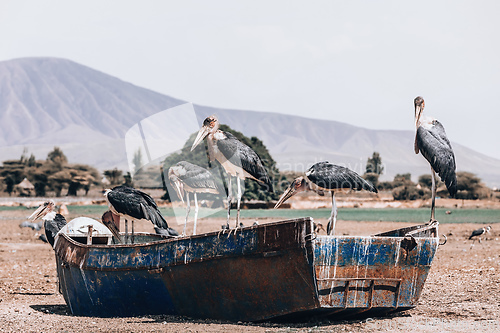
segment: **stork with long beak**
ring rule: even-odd
[[[423,113],[425,105],[424,99],[419,96],[414,99],[415,113],[415,120],[416,132],[414,148],[416,154],[421,153],[429,163],[431,168],[432,184],[431,217],[430,222],[436,221],[435,216],[436,180],[436,173],[438,173],[441,179],[446,185],[450,196],[454,197],[457,191],[456,167],[454,154],[450,142],[447,137],[443,125],[437,120],[433,118],[424,116]]]
[[[44,225],[45,233],[47,240],[52,247],[54,246],[55,238],[57,234],[67,223],[65,217],[54,210],[55,204],[53,200],[48,200],[35,210],[28,218],[33,220],[40,218],[44,221]]]
[[[185,161],[181,161],[168,169],[168,177],[170,181],[174,186],[176,192],[179,198],[184,202],[184,193],[186,198],[186,214],[185,223],[182,236],[186,236],[186,228],[190,210],[190,198],[189,194],[193,193],[194,197],[195,211],[194,220],[193,235],[196,235],[197,220],[199,208],[198,206],[197,193],[209,193],[216,194],[220,193],[218,183],[213,175],[207,170],[201,167]]]
[[[273,186],[262,161],[255,151],[240,141],[230,133],[219,130],[219,122],[216,116],[212,115],[205,119],[192,146],[191,151],[207,137],[209,157],[211,161],[217,160],[222,166],[228,175],[228,193],[227,202],[228,206],[227,219],[227,225],[229,228],[229,223],[232,193],[231,177],[237,177],[237,205],[236,228],[238,228],[239,224],[241,196],[242,196],[240,181],[247,178],[255,180],[259,182],[265,186],[269,192],[273,192]]]
[[[146,193],[130,187],[124,186],[118,186],[111,189],[106,189],[104,194],[111,212],[116,215],[123,216],[125,219],[125,242],[127,242],[128,236],[128,231],[127,220],[132,220],[132,243],[134,243],[134,220],[148,220],[161,229],[165,229],[171,237],[179,236],[178,235],[177,231],[169,227],[167,222],[160,212],[156,203],[152,197]]]
[[[281,204],[294,195],[303,191],[313,191],[321,195],[326,191],[331,192],[332,202],[332,211],[327,226],[327,235],[334,233],[337,215],[337,208],[334,194],[335,190],[365,190],[378,193],[377,189],[370,183],[362,178],[355,172],[347,168],[326,162],[320,162],[315,164],[308,169],[304,176],[297,177],[285,191],[276,204],[274,208],[278,208]]]

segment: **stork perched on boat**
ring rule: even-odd
[[[285,191],[276,204],[275,209],[292,196],[302,191],[312,191],[321,195],[326,191],[331,192],[332,202],[332,211],[327,226],[327,234],[330,235],[334,232],[337,214],[337,208],[334,194],[335,190],[349,189],[356,190],[365,190],[378,193],[377,189],[373,185],[362,178],[355,172],[347,168],[326,162],[319,162],[310,167],[307,171],[304,176],[297,177]]]
[[[199,209],[197,197],[197,193],[209,193],[216,194],[220,193],[218,183],[210,171],[197,165],[185,161],[181,161],[168,169],[168,178],[173,184],[178,197],[184,202],[184,192],[186,199],[186,214],[185,223],[182,235],[186,235],[186,228],[190,210],[190,201],[189,194],[193,192],[195,208],[193,235],[196,235],[197,218]]]
[[[232,194],[231,177],[237,177],[237,205],[236,228],[238,228],[239,224],[241,198],[242,194],[240,181],[247,178],[255,180],[266,186],[269,192],[273,192],[273,186],[262,161],[255,151],[240,141],[233,134],[219,130],[219,122],[216,116],[213,115],[206,118],[203,123],[192,146],[191,151],[206,137],[208,142],[208,149],[210,161],[217,160],[222,166],[228,175],[228,194],[227,201],[228,205],[227,222],[229,228],[229,223]]]
[[[444,127],[438,120],[431,117],[427,117],[423,116],[423,112],[425,105],[424,99],[419,96],[414,99],[416,133],[414,147],[416,154],[421,153],[429,163],[431,168],[432,184],[431,216],[429,224],[436,221],[435,216],[436,180],[436,173],[438,173],[441,179],[445,184],[451,197],[454,197],[457,191],[457,183],[455,157],[450,142],[447,137]]]
[[[118,241],[122,242],[121,235],[120,237],[119,230],[120,217],[119,215],[115,215],[112,211],[108,210],[102,215],[101,220],[103,223],[112,233],[118,240]]]
[[[55,204],[53,200],[48,200],[35,210],[28,218],[34,220],[41,218],[44,222],[44,226],[46,238],[49,243],[52,247],[54,246],[55,238],[57,234],[67,223],[65,217],[54,210]]]
[[[128,238],[128,228],[127,221],[132,220],[132,244],[134,241],[134,220],[148,220],[154,224],[156,227],[167,230],[171,237],[178,236],[178,232],[169,227],[166,221],[159,211],[157,204],[151,196],[139,190],[129,187],[121,185],[111,189],[107,189],[104,194],[107,200],[110,210],[113,214],[123,216],[125,220],[125,237]]]

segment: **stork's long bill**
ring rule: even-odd
[[[174,175],[170,175],[172,176],[169,176],[169,180],[174,184],[174,188],[176,192],[176,193],[183,203],[184,203],[184,190],[182,182]]]
[[[285,201],[294,195],[302,191],[308,190],[307,189],[307,184],[306,180],[302,177],[297,177],[284,192],[276,204],[274,208],[275,209],[282,205]]]
[[[39,207],[30,215],[28,219],[30,219],[35,220],[44,216],[51,212],[54,209],[55,203],[51,201],[46,201],[44,204]]]
[[[414,99],[415,111],[415,124],[417,128],[419,125],[420,119],[422,115],[425,105],[425,103],[422,97],[419,96]]]
[[[198,133],[196,138],[192,146],[191,151],[193,151],[197,145],[202,142],[205,137],[209,134],[211,129],[207,126],[203,125],[205,126],[202,126]]]

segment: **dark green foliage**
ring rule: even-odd
[[[5,179],[6,188],[5,190],[9,195],[10,196],[13,191],[15,183],[13,178],[10,176],[6,176]]]
[[[383,173],[384,167],[382,164],[382,159],[379,153],[377,152],[373,152],[372,157],[367,159],[366,168],[365,174],[366,173],[374,173],[378,175],[380,175]]]
[[[430,190],[426,188],[416,184],[411,180],[411,173],[406,173],[404,174],[397,174],[394,179],[392,183],[393,188],[392,191],[393,198],[396,200],[411,200],[424,199],[430,197]]]
[[[378,188],[379,182],[379,174],[371,172],[370,172],[363,174],[363,178],[368,181],[376,188]]]
[[[491,190],[482,183],[481,184],[481,179],[474,174],[469,172],[457,172],[457,176],[458,190],[456,198],[461,199],[474,199],[472,200],[490,198],[492,194]]]
[[[37,161],[32,153],[27,159],[27,150],[24,151],[19,160],[4,161],[2,166],[0,166],[0,177],[5,178],[5,182],[9,181],[13,183],[12,190],[9,185],[4,190],[10,194],[13,190],[16,184],[20,183],[25,177],[32,182],[35,187],[36,196],[45,196],[48,191],[53,191],[56,196],[60,196],[64,188],[68,189],[67,195],[77,195],[78,190],[83,189],[87,193],[91,185],[95,185],[99,184],[100,176],[99,172],[94,168],[90,166],[81,164],[68,164],[66,157],[60,148],[56,147],[48,155],[46,161]]]
[[[123,172],[122,171],[117,169],[118,168],[115,168],[111,170],[105,170],[103,174],[109,182],[111,186],[119,185],[122,181],[122,176]]]

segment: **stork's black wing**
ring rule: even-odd
[[[456,167],[454,154],[450,143],[447,137],[443,125],[438,121],[434,119],[433,125],[429,130],[421,126],[418,127],[416,137],[417,146],[422,154],[430,164],[434,171],[439,174],[441,180],[445,182],[447,188],[450,195],[454,197],[457,191],[457,180],[455,171]]]
[[[261,182],[267,185],[269,192],[273,192],[273,186],[262,161],[255,151],[243,143],[238,140],[235,136],[228,132],[224,132],[226,138],[217,141],[217,146],[223,155],[233,164],[244,169],[247,172]]]
[[[481,229],[477,229],[473,231],[469,238],[470,239],[474,238],[472,237],[483,235],[481,234],[485,233],[485,229],[483,228],[479,228]]]
[[[65,217],[60,214],[56,214],[55,218],[52,220],[45,220],[44,227],[47,240],[50,244],[52,247],[54,244],[55,238],[57,234],[66,224],[67,223]]]
[[[137,219],[143,219],[150,220],[154,225],[165,229],[169,227],[166,221],[160,213],[156,203],[152,197],[141,191],[125,186],[118,186],[108,193],[108,199],[111,204],[118,213],[130,216]]]
[[[181,161],[176,164],[183,167],[186,172],[185,174],[179,176],[179,179],[185,183],[185,184],[194,189],[205,188],[216,190],[220,193],[222,190],[218,184],[215,178],[211,172],[199,166],[185,161]]]
[[[361,177],[355,172],[347,168],[326,162],[320,162],[313,165],[306,173],[307,178],[312,182],[321,188],[330,190],[339,189],[344,189],[365,190],[377,193],[377,189],[370,183]]]

